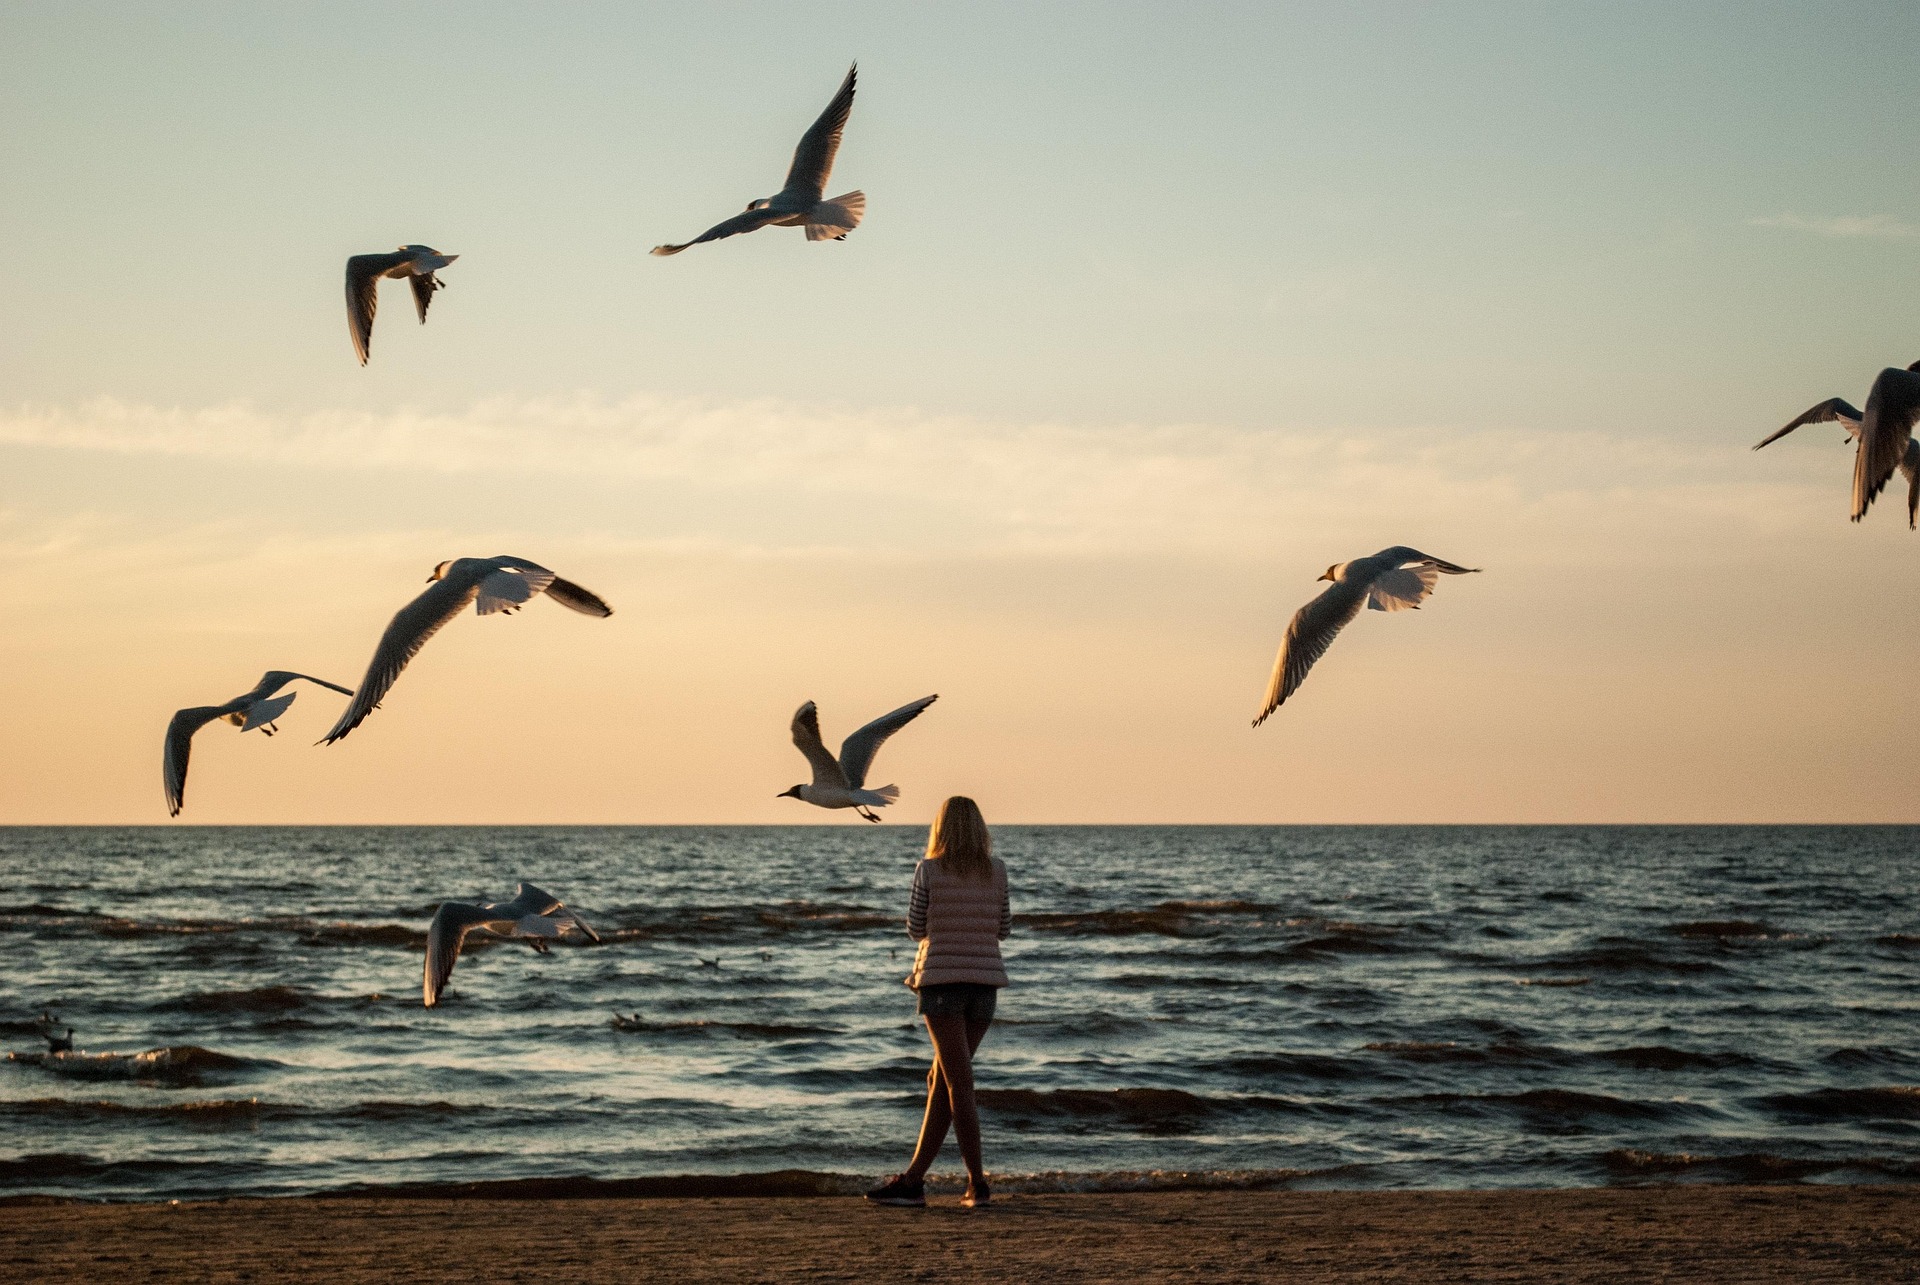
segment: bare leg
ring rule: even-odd
[[[972,1179],[983,1180],[978,1114],[974,1096],[972,1056],[986,1036],[990,1023],[976,1023],[956,1016],[925,1018],[936,1056],[929,1077],[929,1093],[922,1127],[915,1152],[903,1176],[912,1181],[921,1181],[939,1154],[949,1128],[953,1129],[960,1143],[963,1160]]]

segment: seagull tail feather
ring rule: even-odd
[[[859,226],[864,216],[866,198],[863,192],[858,190],[819,203],[807,214],[806,237],[809,241],[841,238]]]

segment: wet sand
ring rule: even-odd
[[[1920,1187],[1673,1187],[1479,1192],[1245,1192],[1011,1196],[990,1211],[963,1211],[948,1197],[924,1211],[880,1209],[850,1198],[525,1200],[336,1197],[131,1205],[18,1204],[0,1208],[0,1277],[18,1279],[267,1281],[288,1280],[648,1279],[681,1281],[1128,1280],[1639,1281],[1653,1279],[1771,1282],[1920,1280]]]

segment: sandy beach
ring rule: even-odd
[[[661,1279],[678,1281],[1135,1280],[1637,1281],[1655,1279],[1769,1282],[1920,1280],[1920,1187],[1686,1187],[1547,1191],[1255,1192],[1013,1196],[989,1211],[965,1212],[948,1196],[924,1211],[881,1210],[851,1198],[534,1200],[328,1197],[169,1204],[18,1204],[0,1209],[0,1273],[14,1279],[269,1281],[299,1279]]]

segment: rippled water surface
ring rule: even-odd
[[[1588,1184],[1669,1179],[1920,1180],[1920,828],[1384,828],[1004,827],[995,832],[1015,889],[1009,989],[979,1067],[990,1166],[1012,1186],[1120,1186],[1187,1181],[1453,1186]],[[0,1191],[147,1197],[536,1178],[815,1171],[844,1186],[902,1165],[917,1124],[928,1050],[901,979],[912,955],[901,921],[922,830],[873,828],[364,829],[0,829],[0,1039],[16,1054],[0,1067]],[[424,929],[439,899],[504,900],[523,877],[564,897],[603,932],[603,946],[480,946],[462,959],[442,1008],[419,1003]],[[75,1053],[43,1058],[34,1018],[48,1005],[75,1031]]]

